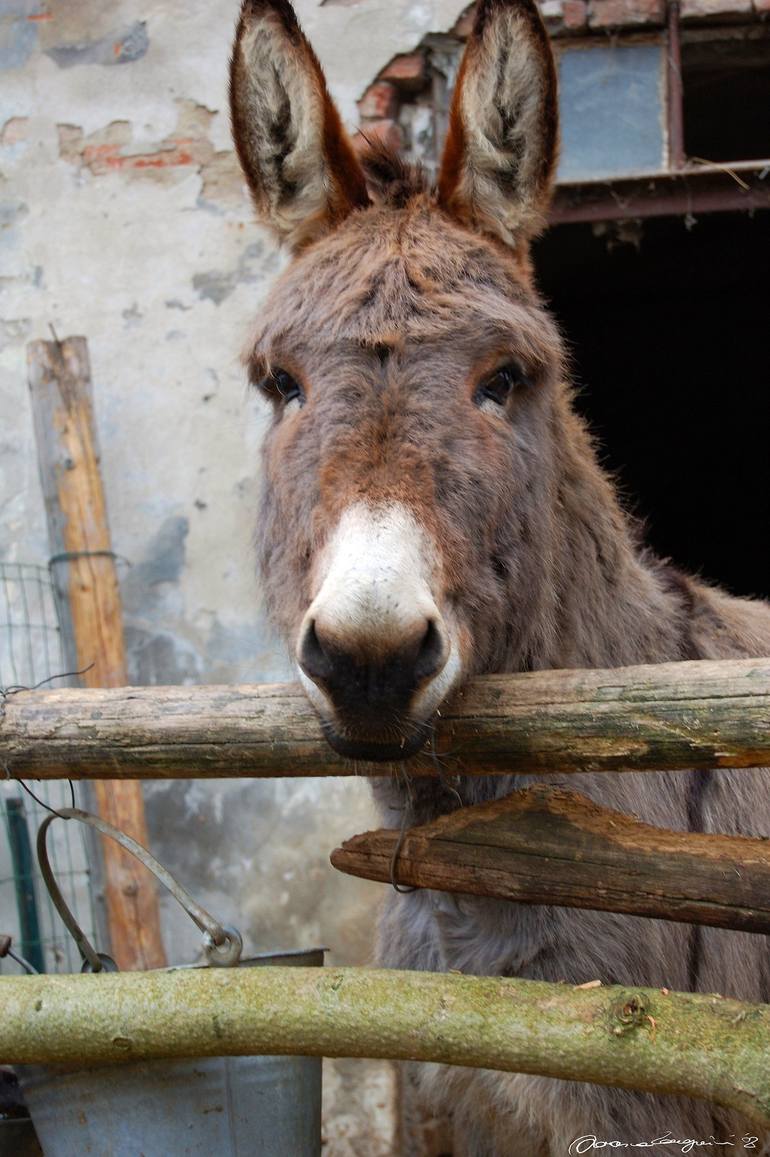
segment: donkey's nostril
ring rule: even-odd
[[[316,630],[315,620],[311,619],[305,625],[298,649],[298,658],[300,666],[307,676],[315,682],[328,680],[333,672],[333,662],[329,655],[324,648]]]
[[[417,616],[409,623],[401,622],[398,630],[366,629],[354,619],[341,622],[330,622],[321,614],[307,617],[298,645],[297,657],[301,670],[310,680],[323,689],[340,715],[350,720],[372,719],[375,712],[379,722],[388,717],[394,717],[408,711],[416,693],[443,669],[452,649],[441,617],[421,618]]]
[[[434,620],[429,620],[416,658],[414,670],[414,682],[418,685],[438,673],[446,663],[449,651],[449,643],[440,624]]]

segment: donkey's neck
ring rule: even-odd
[[[561,415],[564,440],[559,450],[548,554],[549,579],[540,610],[542,616],[530,654],[530,664],[540,668],[617,666],[648,662],[659,662],[682,657],[685,615],[680,594],[666,581],[664,568],[639,550],[631,521],[621,508],[613,485],[598,465],[593,446],[583,424],[566,401]]]

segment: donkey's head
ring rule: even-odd
[[[273,404],[273,422],[266,439],[260,535],[261,562],[269,609],[290,643],[305,687],[336,750],[358,758],[402,758],[418,750],[443,699],[470,674],[526,662],[535,649],[542,572],[549,550],[549,510],[556,506],[553,430],[561,403],[559,340],[532,287],[527,247],[546,210],[556,150],[556,88],[551,48],[533,0],[482,0],[459,76],[437,189],[379,149],[357,160],[328,94],[322,72],[287,0],[244,0],[230,78],[236,148],[261,218],[290,245],[295,258],[272,290],[249,352],[250,378]]]

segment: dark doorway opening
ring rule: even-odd
[[[555,227],[537,244],[535,258],[540,286],[559,320],[572,355],[579,405],[599,439],[603,462],[618,478],[628,507],[647,522],[646,542],[660,555],[738,594],[770,597],[770,297],[770,213],[757,213],[753,218],[746,214],[715,214],[687,223],[682,218],[662,218],[607,228],[581,224]]]
[[[731,161],[766,158],[770,149],[770,43],[765,30],[756,38],[754,28],[724,40],[688,38],[682,46],[682,73],[684,96],[685,151],[688,156],[710,161]]]

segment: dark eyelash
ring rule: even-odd
[[[304,404],[305,396],[301,385],[291,374],[279,367],[275,367],[270,373],[259,382],[259,388],[274,400],[282,401],[284,404],[299,399],[300,405]]]
[[[479,383],[474,396],[474,400],[478,405],[487,399],[502,407],[514,391],[521,386],[527,386],[531,384],[531,380],[516,363],[509,363],[498,368],[492,373],[488,375]]]

